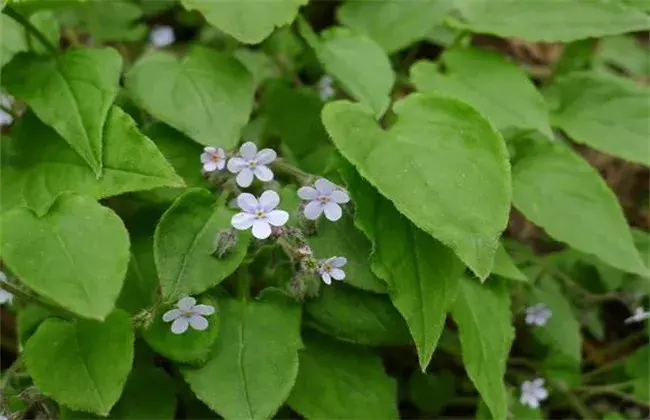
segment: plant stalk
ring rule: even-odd
[[[4,8],[3,12],[15,20],[19,23],[32,35],[53,55],[57,54],[57,49],[36,27],[26,18],[9,6]]]

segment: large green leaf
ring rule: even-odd
[[[113,101],[118,92],[122,61],[120,56],[113,48],[93,49],[71,49],[59,56],[46,58],[25,54],[15,57],[2,71],[2,83],[9,93],[26,102],[42,121],[54,128],[90,166],[97,176],[102,175],[104,145],[103,128]]]
[[[180,0],[184,7],[190,10],[197,10],[203,14],[208,22],[240,41],[249,44],[256,44],[267,38],[276,27],[290,24],[294,19],[300,6],[306,4],[308,0],[267,0],[263,1],[255,0],[223,1],[203,0]]]
[[[45,212],[58,195],[69,190],[96,198],[108,197],[132,191],[144,190],[164,186],[182,187],[184,184],[153,143],[146,137],[140,133],[131,117],[119,108],[113,107],[108,117],[104,138],[103,175],[98,179],[93,172],[84,162],[63,140],[57,133],[38,120],[33,114],[29,113],[22,117],[14,130],[14,138],[15,156],[12,162],[15,169],[14,175],[18,183],[22,182],[22,194],[27,205],[41,214]]]
[[[434,27],[441,23],[447,11],[451,8],[452,4],[451,0],[431,0],[411,1],[395,0],[361,1],[349,0],[337,9],[337,16],[340,23],[368,36],[380,45],[387,53],[392,53],[402,49],[417,41],[425,39]]]
[[[622,270],[643,275],[650,275],[650,271],[644,265],[636,248],[621,208],[613,193],[594,169],[567,147],[548,143],[540,143],[520,150],[519,158],[512,169],[514,203],[527,219],[541,227],[552,237],[586,253],[592,254],[609,264]]]
[[[163,298],[170,301],[180,296],[201,293],[221,282],[236,269],[245,257],[250,237],[248,233],[236,232],[237,243],[222,259],[213,255],[216,236],[219,231],[230,228],[230,223],[233,213],[221,203],[216,202],[208,190],[200,189],[190,189],[176,200],[172,206],[165,212],[156,229],[154,239],[154,256],[160,280],[160,285]]]
[[[370,268],[369,262],[372,254],[372,245],[362,232],[355,228],[352,218],[347,215],[335,223],[325,220],[318,223],[318,234],[310,238],[309,242],[317,258],[328,258],[334,256],[343,256],[347,258],[347,263],[345,267],[346,277],[345,282],[355,287],[379,293],[387,293],[386,283],[374,275]]]
[[[338,100],[325,106],[322,116],[325,126],[339,150],[380,193],[392,201],[396,208],[405,215],[418,227],[452,249],[473,272],[483,279],[490,273],[501,233],[507,225],[511,199],[510,168],[506,147],[498,131],[472,108],[462,102],[433,94],[411,94],[393,107],[398,120],[385,132],[360,105]]]
[[[0,43],[1,47],[0,52],[0,68],[10,61],[17,53],[28,50],[28,45],[25,36],[25,29],[16,21],[5,14],[0,14],[0,28],[1,34]]]
[[[313,419],[395,419],[399,417],[397,409],[397,382],[385,373],[381,358],[369,349],[328,339],[315,335],[308,335],[305,339],[305,349],[300,352],[300,365],[297,380],[287,402],[291,408],[306,418]]]
[[[79,320],[74,323],[55,318],[46,320],[26,343],[24,355],[28,371],[39,391],[71,409],[107,415],[120,396],[132,366],[134,336],[131,326],[131,320],[127,314],[119,310],[114,312],[102,323],[95,321]]]
[[[462,8],[462,13],[466,20],[468,29],[473,32],[491,34],[506,38],[516,38],[528,41],[565,42],[588,38],[596,38],[607,35],[613,35],[650,29],[650,18],[640,11],[625,6],[615,1],[566,0],[536,1],[504,0],[500,1],[484,0],[467,1]]]
[[[89,34],[95,43],[103,43],[111,41],[122,41],[131,42],[143,40],[148,30],[146,25],[137,21],[142,17],[141,6],[126,0],[89,0],[66,13],[61,13],[61,18],[66,26],[79,27]]]
[[[504,382],[504,378],[508,356],[514,336],[514,329],[511,324],[510,303],[508,289],[505,283],[491,280],[483,284],[472,278],[463,276],[460,281],[459,293],[451,311],[459,330],[459,334],[462,350],[462,360],[468,374],[495,419],[505,419],[507,414],[507,394]]]
[[[305,310],[311,319],[309,324],[316,329],[345,341],[371,346],[392,345],[402,345],[410,343],[409,331],[404,321],[386,296],[358,290],[336,283],[330,286],[322,285],[319,297],[309,301],[305,304]]]
[[[507,252],[502,244],[498,249],[495,256],[494,265],[492,273],[508,279],[526,282],[529,280],[526,276],[516,265],[512,258]]]
[[[390,94],[395,78],[388,56],[376,43],[366,36],[355,33],[347,28],[339,27],[333,27],[324,31],[319,38],[304,20],[298,20],[299,30],[302,36],[314,52],[328,74],[337,80],[345,91],[360,102],[370,107],[376,117],[382,116],[390,102]]]
[[[2,235],[0,239],[2,259],[12,271],[26,284],[37,292],[84,317],[103,319],[111,312],[121,289],[129,260],[129,240],[127,231],[118,216],[111,210],[100,205],[93,199],[77,195],[65,195],[60,197],[45,216],[39,217],[30,210],[23,207],[16,208],[3,214],[1,220]]]
[[[271,299],[239,301],[224,299],[219,301],[221,317],[221,331],[210,360],[200,369],[183,369],[183,375],[198,398],[223,417],[237,419],[267,419],[274,415],[287,398],[295,382],[298,371],[298,351],[302,346],[300,335],[300,307],[294,304]]]
[[[411,69],[411,79],[419,92],[435,92],[454,97],[470,104],[485,116],[499,129],[516,128],[527,130],[532,128],[552,139],[554,137],[550,127],[546,103],[541,95],[524,71],[498,54],[476,49],[453,49],[445,51],[441,59],[446,72],[440,72],[439,63],[428,61],[418,61]]]
[[[237,59],[229,55],[203,47],[193,47],[186,56],[179,60],[173,54],[166,52],[153,52],[146,55],[136,62],[126,75],[126,86],[133,99],[156,118],[184,133],[199,143],[227,148],[235,146],[239,139],[241,130],[247,122],[253,106],[254,86],[253,78]]]
[[[128,377],[122,396],[111,412],[111,418],[130,420],[142,419],[171,420],[175,418],[176,404],[176,386],[171,377],[161,368],[150,366],[140,366],[136,365]]]
[[[548,96],[551,103],[555,106],[553,122],[567,133],[569,137],[577,142],[586,144],[603,152],[635,162],[650,166],[650,148],[648,144],[648,117],[650,113],[650,90],[626,79],[602,73],[590,72],[574,73],[559,79],[549,87]]]
[[[456,296],[459,279],[465,268],[452,251],[416,227],[396,210],[392,203],[378,193],[353,170],[350,166],[346,166],[342,173],[357,208],[356,220],[357,224],[373,242],[374,248],[371,265],[374,273],[387,282],[391,299],[406,321],[416,345],[421,368],[425,370],[436,347],[445,324],[446,315]],[[398,248],[394,244],[403,244]]]

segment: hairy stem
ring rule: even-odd
[[[283,159],[277,159],[272,165],[276,172],[290,176],[294,178],[302,184],[309,184],[315,176],[301,170],[295,166],[289,163]]]
[[[12,283],[8,282],[2,282],[1,288],[24,300],[34,303],[47,309],[54,314],[62,318],[70,320],[76,318],[76,315],[69,311],[63,308],[49,302],[41,297],[24,290]]]

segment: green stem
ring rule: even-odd
[[[314,176],[297,168],[283,159],[277,159],[272,165],[276,172],[294,177],[298,181],[303,184],[309,184],[314,177]]]
[[[579,392],[582,392],[588,395],[594,394],[605,393],[617,392],[623,389],[626,389],[632,387],[636,381],[627,381],[618,383],[603,385],[590,385],[580,386],[573,389]]]
[[[76,318],[76,315],[69,311],[63,308],[53,304],[38,296],[30,293],[9,282],[3,282],[0,287],[18,297],[44,307],[54,314],[62,318],[70,320]]]
[[[7,15],[15,20],[19,23],[41,43],[51,54],[57,54],[57,49],[36,27],[27,19],[19,13],[15,11],[12,7],[5,7],[3,11]]]
[[[238,298],[242,300],[246,300],[250,299],[250,289],[252,281],[251,275],[246,268],[241,268],[236,272],[238,273],[237,280],[237,294]]]
[[[566,400],[575,410],[583,419],[594,419],[598,417],[592,413],[589,409],[576,395],[569,391],[562,391],[559,387],[555,387],[555,390],[559,392],[564,396]]]

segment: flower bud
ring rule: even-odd
[[[218,231],[215,238],[214,245],[213,255],[218,258],[222,258],[227,255],[230,251],[237,243],[237,237],[236,232],[234,228],[229,228]]]

